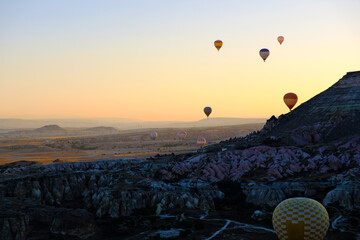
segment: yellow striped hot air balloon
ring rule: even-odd
[[[214,43],[214,45],[218,51],[220,50],[223,44],[224,43],[220,40],[216,40]]]
[[[292,108],[296,105],[298,98],[296,94],[294,93],[289,93],[285,94],[283,98],[285,103],[288,107],[290,110],[290,112]]]
[[[286,199],[277,206],[273,214],[272,221],[275,232],[280,240],[323,240],[328,229],[329,223],[329,217],[327,212],[323,205],[313,199],[305,198],[292,198],[290,199]]]

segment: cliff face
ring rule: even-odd
[[[353,72],[349,72],[341,79],[336,83],[333,86],[333,87],[338,88],[358,87],[360,86],[360,71],[357,71]]]
[[[283,141],[292,144],[302,144],[327,142],[360,134],[360,71],[348,73],[336,83],[328,89],[319,94],[302,104],[291,112],[280,116],[275,126],[272,127],[270,131],[266,131],[266,136],[275,136],[283,139]]]

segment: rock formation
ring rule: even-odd
[[[58,163],[43,165],[33,162],[21,162],[0,166],[0,239],[12,240],[35,239],[116,239],[130,237],[136,239],[172,238],[177,239],[205,239],[210,237],[219,229],[226,229],[219,238],[226,239],[276,239],[271,227],[271,214],[277,204],[289,197],[308,197],[322,202],[329,212],[331,223],[326,239],[357,239],[360,233],[360,72],[351,72],[327,90],[304,103],[288,114],[271,118],[260,132],[255,132],[243,138],[234,138],[202,149],[197,153],[163,155],[144,160],[132,160],[126,159],[92,162]],[[226,224],[221,226],[214,224],[221,221]]]

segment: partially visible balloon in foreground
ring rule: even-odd
[[[283,36],[279,36],[277,39],[281,46],[282,42],[283,44],[284,38]]]
[[[218,52],[221,48],[223,44],[224,43],[220,40],[216,40],[214,43],[214,46],[217,48]]]
[[[269,55],[270,53],[268,49],[264,48],[260,50],[259,53],[261,57],[264,61],[265,63],[265,61]]]
[[[212,111],[211,107],[205,107],[204,109],[204,113],[205,113],[208,118],[209,116],[210,115]]]
[[[182,139],[182,140],[186,138],[187,134],[187,132],[183,131],[181,131],[177,133],[178,138]]]
[[[153,141],[154,140],[158,137],[158,133],[156,131],[152,131],[154,132],[151,132],[150,137]]]
[[[285,94],[283,99],[284,99],[285,104],[287,105],[290,110],[290,112],[292,108],[296,105],[298,98],[296,94],[294,93],[288,93],[286,94]]]
[[[273,226],[277,235],[280,240],[323,240],[329,227],[329,217],[327,212],[323,205],[313,199],[305,198],[291,198],[283,201],[275,208],[272,219]]]
[[[198,137],[197,142],[197,143],[201,148],[205,146],[206,144],[206,139],[203,137]]]

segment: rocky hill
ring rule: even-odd
[[[0,135],[1,138],[20,138],[24,137],[28,138],[39,137],[60,136],[64,136],[68,135],[68,131],[62,128],[57,125],[46,125],[44,126],[36,129],[30,130],[17,130],[4,133]]]
[[[349,72],[331,87],[302,104],[289,113],[281,116],[277,119],[273,119],[269,121],[263,132],[262,137],[268,137],[273,136],[282,139],[283,143],[302,145],[314,143],[330,142],[339,139],[360,135],[360,71]]]
[[[40,128],[35,129],[34,132],[40,133],[55,134],[66,134],[67,132],[66,130],[62,128],[57,125],[48,125],[44,126]]]

